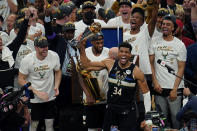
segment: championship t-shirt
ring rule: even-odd
[[[43,60],[42,61],[38,59],[37,58],[36,53],[35,51],[29,54],[24,58],[22,59],[20,69],[19,67],[19,72],[21,72],[23,74],[28,75],[27,77],[27,81],[30,82],[31,82],[33,88],[34,88],[39,91],[42,91],[47,93],[49,97],[49,101],[50,101],[56,98],[53,96],[55,95],[54,88],[54,71],[56,71],[60,69],[60,63],[59,56],[54,52],[50,50],[49,49],[47,57]],[[33,103],[40,103],[44,102],[43,100],[34,95],[34,99],[29,100]]]
[[[187,53],[186,48],[183,42],[178,39],[179,38],[174,37],[172,41],[167,41],[162,38],[164,37],[157,37],[153,39],[149,50],[149,54],[151,55],[155,54],[155,58],[154,62],[156,79],[157,79],[159,83],[162,88],[171,89],[173,88],[176,77],[173,74],[169,73],[166,67],[164,67],[157,63],[158,59],[159,59],[165,62],[165,64],[169,66],[173,69],[175,70],[175,74],[176,74],[178,70],[178,66],[177,61],[186,61],[186,55]],[[179,88],[183,88],[184,84],[183,81],[182,81],[179,86]]]
[[[143,72],[145,74],[152,74],[151,68],[150,66],[149,55],[148,51],[150,44],[150,38],[149,34],[148,27],[144,25],[142,31],[140,28],[140,32],[134,35],[129,33],[131,32],[129,31],[125,32],[123,35],[123,41],[129,42],[130,45],[131,43],[132,49],[132,53],[131,51],[132,55],[140,56],[139,57],[139,67]]]

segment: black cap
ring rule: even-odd
[[[36,38],[34,42],[34,46],[36,46],[42,48],[47,47],[48,46],[48,42],[46,37],[42,36],[41,36],[37,38]]]
[[[169,10],[165,8],[160,8],[158,11],[158,16],[164,16],[168,14],[169,14]]]
[[[120,0],[119,5],[119,6],[123,4],[130,5],[128,6],[132,7],[132,4],[130,0]]]
[[[172,21],[172,22],[174,25],[174,31],[175,31],[177,27],[176,18],[174,15],[168,14],[169,15],[165,15],[163,19],[164,20],[168,20]]]
[[[58,8],[57,10],[56,8],[54,15],[53,13],[53,18],[61,19],[65,17],[65,16],[69,16],[71,13],[73,9],[72,8],[70,5],[62,4],[64,5],[60,5]]]
[[[69,5],[70,6],[72,10],[78,7],[75,5],[76,4],[71,1],[68,2],[64,2],[60,5]]]
[[[100,8],[99,8],[98,12],[99,16],[100,16],[104,19],[108,20],[112,18],[116,17],[116,15],[113,10],[109,9],[109,8],[105,10],[106,9]]]
[[[93,2],[89,1],[87,1],[82,4],[82,9],[89,8],[91,8],[96,9],[96,8]]]
[[[64,24],[62,28],[62,32],[64,32],[68,30],[75,30],[75,26],[74,23],[70,22],[68,22]]]
[[[90,36],[90,41],[94,41],[103,39],[104,37],[103,33],[101,32],[99,32],[97,33],[91,37]],[[103,37],[100,37],[101,36]]]
[[[107,19],[108,20],[113,18],[117,16],[116,15],[114,11],[110,9],[107,9],[105,12],[105,19]]]

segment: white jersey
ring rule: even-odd
[[[26,40],[26,45],[22,44],[21,43],[21,47],[20,47],[16,57],[15,64],[15,68],[19,69],[21,60],[27,55],[32,52],[35,51],[34,45],[34,41],[27,39]]]
[[[108,27],[123,27],[123,30],[126,31],[130,30],[130,23],[128,23],[128,24],[123,22],[122,19],[122,17],[120,16],[113,18],[108,21],[107,26]]]
[[[75,38],[76,38],[85,31],[86,27],[90,27],[84,23],[83,20],[81,20],[75,23],[75,30],[76,28],[75,33]],[[96,19],[94,19],[94,22],[97,22],[101,24],[101,27],[106,27],[106,23],[102,20]]]
[[[0,15],[5,19],[3,20],[6,21],[7,17],[10,15],[10,8],[8,4],[7,0],[0,0]],[[15,5],[19,5],[17,3],[17,0],[11,0]],[[4,31],[6,28],[6,22],[5,23],[4,21],[3,29]]]
[[[146,74],[152,74],[149,58],[149,54],[148,51],[150,44],[150,38],[148,29],[147,25],[146,27],[145,25],[143,30],[140,30],[140,32],[134,35],[130,34],[130,31],[125,32],[123,35],[123,41],[129,42],[130,45],[131,43],[132,49],[132,53],[131,51],[132,55],[133,55],[139,56],[139,67],[145,75]]]
[[[179,61],[186,61],[186,57],[187,53],[186,48],[183,42],[178,39],[179,38],[174,37],[172,41],[166,41],[162,38],[164,37],[157,37],[152,40],[152,41],[149,52],[150,55],[154,54],[155,56],[154,64],[155,68],[155,72],[156,78],[161,87],[167,89],[171,89],[173,88],[176,77],[172,74],[170,74],[166,68],[158,64],[157,61],[159,59],[166,62],[167,66],[168,65],[175,70],[175,74],[177,73],[178,69],[177,59]],[[182,81],[179,86],[179,88],[183,88],[183,81]]]
[[[39,91],[43,91],[47,93],[49,97],[49,101],[50,101],[56,98],[53,96],[55,95],[54,86],[54,71],[56,71],[60,69],[60,63],[59,56],[54,52],[49,50],[48,53],[47,57],[43,60],[42,61],[38,59],[37,58],[36,53],[35,51],[29,54],[24,58],[22,59],[20,69],[19,67],[19,71],[23,74],[27,75],[27,81],[30,82],[31,82],[33,88],[34,88]],[[34,99],[29,100],[33,103],[40,103],[44,102],[43,100],[39,98],[38,98],[35,94]]]
[[[105,99],[107,98],[106,94],[107,96],[108,86],[108,71],[105,69],[98,71],[91,71],[91,76],[92,74],[93,78],[97,78],[98,84],[99,84],[101,97],[105,98]],[[85,49],[86,53],[86,54],[89,60],[94,61],[101,61],[107,58],[109,58],[109,49],[104,47],[103,48],[103,49],[100,55],[99,56],[95,56],[92,51],[92,47],[89,47]]]

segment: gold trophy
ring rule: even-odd
[[[87,39],[95,35],[99,32],[101,31],[101,24],[97,22],[95,22],[91,24],[89,28],[88,26],[83,33],[79,43],[86,38]]]
[[[106,100],[102,98],[100,94],[100,90],[99,85],[97,79],[98,78],[93,78],[91,74],[91,73],[84,69],[83,69],[80,61],[77,56],[76,59],[77,57],[77,62],[78,64],[76,66],[77,71],[81,76],[83,80],[83,82],[85,85],[85,89],[83,89],[86,95],[86,98],[89,97],[93,98],[95,102],[94,104],[97,104],[101,102],[101,101],[105,101]],[[87,27],[85,31],[83,33],[81,38],[79,42],[79,44],[82,40],[87,39],[94,36],[95,35],[99,32],[101,31],[101,27],[100,23],[96,22],[92,23],[90,27]],[[84,104],[86,105],[88,104],[85,100]]]

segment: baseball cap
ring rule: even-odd
[[[174,26],[174,30],[176,30],[177,26],[176,21],[176,17],[174,15],[168,14],[169,15],[165,15],[163,19],[164,20],[169,20],[173,22]]]
[[[37,38],[36,38],[34,42],[34,45],[38,47],[43,48],[48,46],[48,42],[46,37],[42,36]]]
[[[62,5],[69,5],[70,6],[72,10],[78,7],[75,5],[76,4],[71,1],[68,2],[62,2],[61,6]]]
[[[72,8],[69,4],[64,4],[62,5],[61,5],[57,8],[59,9],[56,9],[53,15],[53,18],[61,19],[65,17],[65,16],[69,16],[71,13],[73,9]]]
[[[165,8],[160,8],[158,11],[158,16],[164,16],[168,14],[169,14],[169,10]]]
[[[106,9],[105,14],[105,19],[107,19],[108,20],[113,18],[117,16],[116,15],[113,10],[109,9]]]
[[[104,38],[104,36],[102,32],[99,32],[97,33],[90,38],[90,41],[94,41],[99,40]],[[102,37],[103,38],[100,37],[101,35]]]
[[[96,8],[93,2],[89,1],[87,1],[82,4],[82,9],[89,8],[91,8],[96,9]]]
[[[69,30],[75,30],[75,26],[74,23],[70,22],[68,22],[64,24],[62,28],[62,32]]]
[[[123,4],[130,5],[128,6],[132,7],[132,5],[130,0],[120,0],[119,5],[119,6]]]

